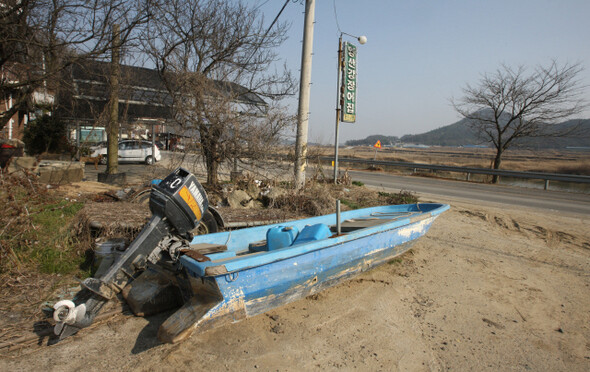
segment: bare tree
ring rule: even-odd
[[[0,81],[0,92],[2,99],[12,96],[13,106],[0,114],[0,128],[1,130],[15,113],[30,107],[32,94],[39,88],[49,89],[55,95],[59,87],[59,77],[62,71],[70,65],[88,60],[106,57],[113,46],[111,28],[113,24],[121,25],[119,36],[123,45],[129,41],[136,27],[144,23],[149,16],[149,0],[105,0],[97,1],[75,0],[8,0],[0,2],[0,67],[2,74]]]
[[[275,101],[293,93],[294,83],[289,72],[285,67],[280,71],[273,69],[278,58],[274,49],[285,40],[287,25],[279,22],[271,29],[266,29],[262,15],[253,7],[239,1],[205,0],[171,0],[154,5],[153,11],[157,16],[151,20],[144,36],[146,50],[159,71],[172,98],[172,104],[177,123],[185,128],[191,128],[198,132],[201,149],[207,168],[207,183],[218,184],[218,168],[222,161],[241,152],[238,148],[250,142],[244,137],[248,132],[245,125],[248,120],[266,115],[267,104],[261,97]]]
[[[533,72],[527,73],[527,69],[522,66],[515,69],[502,65],[494,74],[484,74],[477,86],[467,85],[463,90],[464,96],[459,100],[451,100],[456,111],[468,120],[468,124],[483,141],[492,143],[496,151],[492,168],[499,169],[504,151],[521,138],[556,136],[568,135],[572,129],[567,129],[567,133],[554,125],[568,118],[581,113],[588,107],[582,96],[584,88],[579,79],[579,74],[582,70],[580,64],[565,64],[561,66],[554,60],[548,67],[538,66]],[[497,183],[498,177],[494,176],[493,182]]]
[[[264,117],[254,117],[242,116],[235,127],[229,132],[224,141],[226,150],[224,154],[224,160],[238,163],[253,171],[260,170],[261,176],[270,176],[278,174],[286,174],[291,167],[291,163],[284,164],[281,158],[276,157],[276,149],[283,147],[286,134],[291,132],[296,127],[296,116],[281,105],[274,102],[267,109]],[[270,167],[276,173],[268,173]]]

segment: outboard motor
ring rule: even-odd
[[[54,305],[54,318],[56,322],[54,333],[63,339],[90,325],[103,306],[147,267],[148,262],[155,263],[160,260],[165,250],[174,262],[178,255],[178,241],[182,242],[181,246],[187,246],[192,238],[190,231],[195,228],[208,208],[208,200],[205,191],[194,175],[182,168],[178,168],[164,179],[160,184],[153,186],[149,205],[153,216],[121,257],[99,278],[88,278],[81,283],[83,289],[71,300],[60,301]],[[174,252],[168,249],[170,240],[176,242]]]

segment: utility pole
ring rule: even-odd
[[[113,27],[113,42],[111,68],[110,79],[110,86],[111,90],[110,95],[110,112],[109,125],[107,135],[107,141],[108,145],[107,152],[107,174],[117,174],[118,170],[118,136],[119,132],[118,111],[119,86],[120,64],[120,26],[116,23]]]
[[[301,61],[300,86],[296,139],[295,160],[295,189],[301,189],[305,184],[305,174],[307,151],[310,94],[311,76],[314,25],[315,13],[315,0],[306,0],[302,53]]]

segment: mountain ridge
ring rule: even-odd
[[[378,135],[371,135],[363,139],[359,139],[346,141],[346,146],[374,145],[379,139],[384,146],[388,145],[405,144],[416,144],[434,146],[449,146],[453,147],[464,146],[481,145],[489,147],[493,147],[491,142],[479,139],[475,132],[469,127],[467,119],[463,119],[456,122],[421,134],[409,135],[405,135],[400,138],[396,136]],[[583,147],[590,147],[590,119],[572,119],[555,125],[555,129],[560,130],[570,128],[579,123],[580,128],[575,135],[556,137],[547,137],[525,138],[518,139],[513,145],[513,147],[527,148],[552,148]]]

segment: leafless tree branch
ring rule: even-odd
[[[257,141],[275,139],[289,116],[266,116],[269,104],[261,100],[261,96],[274,102],[294,93],[295,85],[290,73],[285,67],[280,71],[274,67],[278,59],[276,49],[286,38],[287,24],[279,23],[269,31],[265,29],[264,19],[257,9],[241,1],[201,0],[172,0],[155,4],[153,11],[159,15],[150,21],[143,35],[144,48],[159,71],[173,100],[173,107],[178,125],[198,131],[202,154],[207,165],[208,183],[218,184],[218,166],[225,160],[242,156],[246,152],[250,153],[259,146]]]
[[[559,122],[583,112],[588,106],[582,95],[586,88],[578,77],[583,68],[579,63],[559,65],[555,59],[547,66],[539,66],[529,73],[522,65],[515,69],[503,64],[494,74],[484,74],[476,86],[467,84],[463,90],[463,97],[458,100],[451,100],[452,105],[459,114],[465,118],[481,139],[492,143],[496,150],[493,166],[497,170],[500,166],[503,152],[521,138],[556,136],[569,135],[578,128],[573,127],[565,129],[554,126]]]

